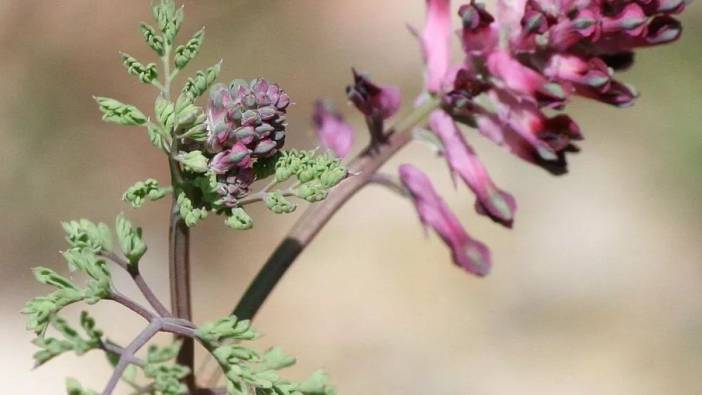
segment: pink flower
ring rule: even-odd
[[[452,171],[459,175],[476,196],[476,209],[479,213],[484,214],[510,228],[513,222],[516,205],[514,198],[509,194],[497,188],[472,148],[468,145],[451,117],[443,111],[437,110],[430,117],[429,123],[430,127],[440,138],[444,147],[444,154]]]
[[[401,99],[400,91],[398,87],[388,85],[384,86],[377,85],[361,74],[360,75],[354,68],[353,72],[354,80],[354,84],[347,87],[347,96],[352,102],[364,115],[381,121],[391,117],[400,109]]]
[[[502,85],[507,89],[527,100],[553,100],[557,101],[565,98],[563,93],[558,90],[553,90],[554,86],[549,86],[547,80],[543,75],[532,69],[520,63],[504,50],[497,50],[489,55],[487,59],[487,65],[488,69],[493,76],[498,78]]]
[[[485,10],[484,5],[473,0],[468,4],[462,5],[459,10],[459,16],[461,17],[463,27],[461,35],[463,48],[469,57],[476,55],[479,56],[494,49],[498,43],[499,33],[496,29],[493,16]]]
[[[315,102],[315,111],[313,115],[313,123],[318,140],[322,146],[331,151],[338,157],[342,158],[346,157],[352,148],[354,131],[352,127],[346,122],[341,114],[333,111],[328,105],[321,101]]]
[[[680,37],[682,26],[673,16],[685,8],[686,0],[498,0],[495,18],[478,1],[472,0],[458,9],[463,26],[460,37],[466,57],[462,67],[449,67],[449,53],[446,38],[451,24],[445,19],[449,1],[428,0],[427,24],[421,38],[427,70],[427,89],[441,98],[441,108],[430,115],[429,125],[441,141],[446,159],[453,174],[457,174],[476,195],[476,210],[507,226],[512,223],[516,206],[513,197],[496,187],[472,148],[468,145],[454,122],[460,122],[477,129],[481,134],[523,160],[541,167],[555,175],[567,173],[567,154],[580,151],[574,143],[583,137],[576,122],[563,111],[570,97],[579,96],[621,107],[631,105],[638,95],[633,88],[615,78],[614,73],[632,66],[635,48],[669,43]],[[456,263],[481,274],[489,257],[481,244],[472,244],[456,219],[436,193],[425,174],[405,164],[400,171],[402,181],[411,193],[422,222],[434,228],[451,248]],[[467,255],[465,246],[473,249]]]
[[[451,35],[452,31],[450,10],[451,0],[426,0],[427,6],[427,16],[425,26],[421,36],[421,40],[426,68],[426,87],[429,92],[440,92],[443,81],[450,67],[451,49]]]
[[[366,77],[358,73],[353,69],[354,80],[354,84],[346,87],[346,92],[349,99],[365,117],[371,137],[372,145],[374,146],[385,138],[384,121],[395,114],[399,109],[401,102],[401,97],[399,88],[392,86],[383,86],[377,85],[372,82]]]
[[[437,193],[426,174],[411,165],[406,164],[399,167],[400,178],[403,184],[409,191],[422,224],[435,230],[451,250],[454,263],[473,274],[484,276],[489,273],[491,266],[490,252],[484,244],[471,238],[466,232],[455,215]]]

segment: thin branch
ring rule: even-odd
[[[146,300],[160,316],[169,317],[172,315],[155,294],[141,274],[138,267],[130,265],[127,261],[121,258],[111,251],[110,253],[102,254],[105,258],[109,259],[128,272]]]
[[[145,345],[161,328],[161,323],[160,318],[156,318],[126,347],[122,353],[113,373],[105,388],[102,393],[102,395],[108,395],[112,394],[124,373],[125,369],[131,364],[130,360],[134,358],[135,353]]]
[[[117,291],[113,290],[107,299],[114,301],[126,307],[141,316],[147,321],[151,321],[158,316],[144,307],[143,306]]]
[[[118,354],[120,357],[125,354],[125,349],[111,341],[107,340],[100,343],[99,348],[108,353]],[[133,354],[128,362],[131,364],[136,365],[140,367],[145,367],[145,362],[141,359],[134,355]]]

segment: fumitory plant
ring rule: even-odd
[[[111,395],[120,383],[136,394],[295,394],[335,394],[323,370],[301,380],[284,379],[280,371],[296,362],[278,346],[261,352],[253,345],[258,336],[250,321],[293,261],[344,203],[370,182],[385,185],[413,203],[422,224],[434,230],[450,248],[454,264],[477,276],[487,276],[492,266],[489,248],[468,234],[432,184],[431,177],[410,163],[399,166],[399,177],[379,172],[381,166],[414,139],[428,143],[447,164],[450,172],[474,193],[476,211],[503,226],[512,227],[517,207],[514,197],[496,186],[460,128],[464,124],[526,162],[556,175],[567,173],[567,156],[579,151],[575,143],[583,138],[579,126],[563,111],[571,98],[579,96],[622,107],[632,104],[638,93],[631,87],[615,78],[615,73],[633,65],[635,49],[674,42],[683,30],[674,16],[686,7],[684,0],[499,0],[493,10],[474,0],[461,5],[457,16],[452,14],[450,0],[427,0],[426,24],[422,30],[412,30],[420,44],[425,64],[425,89],[414,99],[404,100],[413,110],[408,117],[389,123],[401,107],[402,95],[397,87],[377,83],[355,68],[346,91],[349,100],[366,120],[370,143],[350,160],[355,131],[329,101],[321,100],[314,105],[312,123],[321,148],[309,151],[286,148],[287,114],[293,103],[284,88],[263,78],[217,83],[221,62],[192,74],[178,90],[172,82],[198,54],[205,36],[203,28],[186,41],[177,41],[184,14],[171,0],[160,0],[152,5],[155,24],[141,24],[141,33],[161,64],[143,62],[123,52],[120,57],[128,73],[157,92],[150,112],[108,97],[95,97],[105,122],[143,128],[151,143],[167,157],[171,180],[144,179],[129,187],[121,198],[135,209],[168,196],[171,200],[169,239],[170,307],[166,306],[141,274],[140,263],[147,250],[141,230],[120,213],[112,226],[83,219],[63,223],[68,247],[62,252],[70,277],[41,266],[34,269],[35,278],[53,290],[27,302],[24,310],[38,350],[34,356],[37,367],[71,350],[79,356],[92,350],[102,351],[115,369],[99,394]],[[255,225],[246,207],[259,202],[276,214],[292,213],[304,201],[313,203],[270,257],[230,315],[212,322],[196,323],[191,319],[189,241],[190,229],[208,216],[220,216],[226,227],[247,231]],[[87,312],[82,312],[77,326],[62,316],[62,308],[77,303],[96,304],[105,301],[114,301],[145,319],[145,327],[129,344],[120,345],[110,339]],[[195,342],[209,352],[226,384],[224,388],[204,388],[194,376],[193,361]],[[148,303],[146,307],[117,289],[111,280],[113,270],[125,270]],[[98,394],[69,378],[66,389],[70,395]],[[161,332],[174,334],[173,343],[159,347],[150,341]],[[462,57],[453,58],[451,48],[455,38],[462,44]]]

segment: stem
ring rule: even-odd
[[[189,245],[189,229],[180,215],[176,201],[178,194],[182,192],[183,184],[183,178],[175,156],[178,152],[178,140],[175,130],[171,130],[172,142],[169,157],[169,165],[171,176],[171,183],[174,190],[170,214],[169,237],[169,263],[171,302],[171,311],[175,317],[190,321],[192,316],[191,309],[190,280]],[[180,351],[176,359],[178,364],[188,367],[191,373],[184,380],[190,392],[195,389],[194,366],[194,343],[192,338],[184,337]],[[170,100],[170,92],[172,80],[176,73],[171,73],[170,61],[171,45],[166,45],[162,60],[164,80],[162,92],[162,98]]]
[[[105,258],[109,259],[128,272],[146,300],[159,315],[165,317],[170,317],[171,315],[146,282],[139,270],[138,266],[134,265],[130,265],[127,261],[121,258],[114,253],[111,252],[107,254],[102,254]]]
[[[349,165],[350,171],[359,175],[351,177],[332,191],[326,200],[315,206],[310,207],[296,223],[286,237],[274,251],[242,297],[232,313],[242,319],[252,319],[289,267],[337,211],[353,196],[373,179],[373,175],[398,151],[411,141],[411,129],[423,122],[430,113],[437,108],[440,103],[434,98],[418,108],[406,118],[390,129],[387,140],[377,147],[372,144],[355,158]]]
[[[118,354],[120,357],[125,354],[125,349],[114,343],[110,341],[105,341],[100,344],[100,349],[108,353]],[[132,354],[132,358],[128,362],[131,364],[143,367],[145,366],[145,362]]]
[[[129,365],[135,356],[134,354],[150,340],[161,328],[160,320],[158,318],[151,322],[148,327],[143,330],[124,350],[120,357],[119,361],[111,377],[101,395],[111,395],[119,381],[123,375],[125,370]]]
[[[171,309],[175,317],[189,321],[192,319],[191,306],[190,283],[189,244],[189,229],[179,214],[174,195],[170,220],[169,243],[169,260],[171,303]],[[195,386],[194,373],[194,343],[192,338],[185,337],[176,360],[178,364],[188,367],[192,373],[186,379],[186,384],[191,391]]]
[[[143,317],[146,321],[151,321],[159,317],[141,305],[122,294],[117,291],[113,290],[108,298],[128,308],[139,315]]]
[[[148,285],[139,271],[137,267],[133,272],[130,272],[137,286],[140,290],[148,302],[156,311],[160,316],[165,317],[170,317],[171,313],[167,309],[156,296]]]

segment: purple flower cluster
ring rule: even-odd
[[[614,72],[628,67],[633,63],[634,49],[673,42],[681,35],[681,24],[671,16],[685,9],[684,0],[499,0],[495,14],[474,0],[458,9],[463,26],[459,34],[466,60],[456,65],[451,63],[450,46],[453,32],[450,15],[451,0],[427,0],[428,11],[426,25],[420,36],[426,67],[426,90],[441,100],[443,108],[430,115],[429,126],[443,144],[443,153],[453,174],[458,175],[476,196],[476,211],[506,226],[511,226],[516,208],[513,197],[496,186],[479,160],[458,129],[456,122],[465,123],[478,129],[482,135],[524,160],[542,167],[555,175],[567,172],[566,153],[579,151],[573,142],[582,139],[579,126],[567,114],[548,115],[564,109],[569,98],[577,95],[620,107],[631,105],[637,94],[632,88],[614,78]],[[451,249],[456,264],[477,275],[488,274],[491,257],[483,245],[471,239],[435,191],[426,175],[410,165],[403,165],[400,170],[401,180],[412,196],[422,222],[436,231]]]
[[[520,158],[557,175],[567,172],[566,154],[579,151],[575,143],[583,138],[579,126],[563,110],[571,97],[578,96],[621,107],[632,104],[637,95],[633,88],[615,79],[614,72],[632,66],[635,49],[672,42],[681,36],[681,25],[673,16],[685,8],[685,0],[499,0],[494,14],[475,0],[461,6],[458,13],[463,26],[457,34],[464,52],[464,61],[453,63],[451,54],[453,32],[450,0],[427,0],[427,17],[424,29],[416,34],[421,44],[426,67],[425,87],[428,93],[419,97],[417,104],[423,104],[431,95],[441,106],[429,116],[428,126],[442,144],[442,151],[452,174],[463,181],[476,197],[476,211],[507,227],[512,227],[516,210],[515,199],[496,185],[458,127],[459,122],[473,127],[490,140]],[[410,194],[423,224],[435,230],[451,249],[454,262],[470,272],[482,276],[490,272],[490,254],[485,246],[469,237],[455,216],[434,189],[428,176],[410,164],[400,167],[400,179]],[[397,112],[400,102],[399,89],[376,84],[354,71],[354,83],[346,89],[349,99],[364,116],[371,134],[371,148],[380,145],[385,135],[383,121]],[[314,121],[321,144],[343,158],[350,149],[353,131],[340,115],[318,104]]]
[[[213,156],[210,162],[210,170],[216,175],[218,183],[217,191],[222,197],[223,206],[234,207],[237,201],[248,193],[250,185],[256,180],[253,167],[255,160],[273,156],[283,146],[286,135],[286,112],[290,102],[289,95],[276,84],[271,84],[262,78],[251,81],[236,80],[229,85],[219,84],[211,88],[207,116],[208,137],[206,144],[207,151]]]

